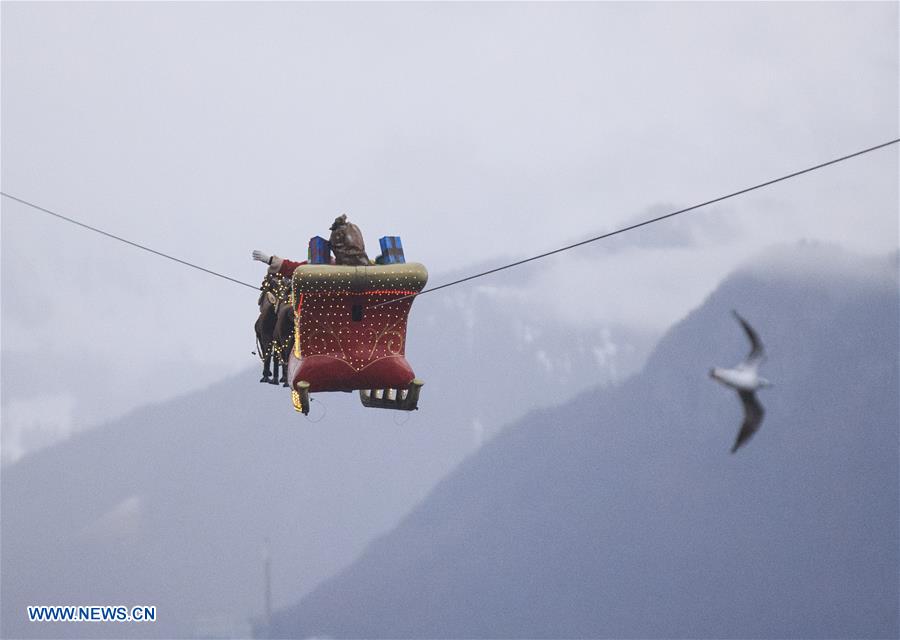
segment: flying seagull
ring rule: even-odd
[[[764,415],[764,411],[755,394],[756,390],[764,387],[771,386],[770,382],[758,375],[758,368],[765,359],[764,348],[755,330],[735,311],[731,311],[741,324],[751,343],[751,351],[745,360],[732,369],[714,368],[710,370],[710,377],[737,391],[744,408],[744,419],[737,437],[731,450],[732,454],[756,433],[761,423]]]

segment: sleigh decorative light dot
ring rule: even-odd
[[[427,269],[417,262],[385,265],[349,266],[323,264],[303,264],[294,270],[292,278],[292,302],[295,312],[295,340],[288,364],[288,375],[295,409],[308,414],[311,392],[359,391],[362,404],[367,407],[411,411],[417,409],[420,390],[424,383],[416,377],[405,355],[407,320],[414,296],[427,284]]]

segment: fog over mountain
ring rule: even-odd
[[[898,637],[898,625],[898,331],[898,258],[861,260],[830,248],[801,245],[772,252],[729,277],[704,303],[665,335],[641,372],[617,387],[587,390],[570,401],[533,412],[505,430],[448,476],[390,533],[372,542],[358,561],[292,607],[278,611],[268,632],[274,637],[721,637]],[[706,377],[711,365],[731,366],[744,356],[749,346],[730,309],[738,309],[757,328],[770,353],[762,373],[776,385],[759,393],[767,412],[760,432],[734,456],[728,453],[742,418],[737,396]]]
[[[227,636],[266,635],[507,637],[568,636],[878,636],[895,634],[897,625],[897,259],[862,259],[829,247],[798,245],[771,252],[739,271],[665,337],[639,376],[626,378],[644,362],[648,337],[621,326],[579,328],[555,322],[524,301],[482,285],[418,301],[411,314],[409,360],[426,382],[420,411],[408,416],[362,408],[353,394],[321,394],[319,423],[295,415],[284,389],[257,384],[258,372],[250,370],[180,399],[150,406],[18,461],[2,469],[2,637],[176,637]],[[709,366],[734,364],[746,354],[747,342],[729,309],[739,309],[757,327],[771,354],[763,373],[777,385],[760,393],[767,412],[761,431],[735,456],[727,454],[741,419],[736,395],[706,378]],[[158,605],[158,622],[152,625],[34,625],[24,619],[28,604],[113,603]],[[273,627],[263,621],[263,550],[267,540],[272,560]]]
[[[362,229],[371,250],[382,235],[402,235],[408,258],[425,263],[434,277],[479,261],[492,268],[763,182],[897,137],[899,48],[897,2],[445,2],[1,2],[0,7],[0,175],[4,193],[230,277],[255,285],[263,271],[248,255],[254,249],[301,259],[310,236],[325,233],[335,216],[345,213]],[[256,292],[73,226],[4,196],[0,201],[0,356],[3,366],[0,465],[134,409],[196,390],[248,367]],[[614,238],[540,262],[539,286],[517,292],[533,301],[515,320],[536,328],[535,316],[549,309],[580,327],[646,325],[657,337],[709,294],[727,272],[770,244],[813,238],[872,254],[897,247],[897,147],[892,147]],[[477,282],[482,297],[507,294],[511,272]],[[583,266],[577,279],[568,279],[575,261]]]
[[[209,637],[274,632],[292,635],[563,634],[788,633],[801,618],[813,631],[896,632],[895,607],[882,607],[896,571],[896,499],[896,417],[880,432],[896,367],[896,311],[879,312],[880,300],[896,297],[896,266],[795,243],[808,238],[871,256],[898,250],[898,144],[825,165],[821,164],[899,138],[900,2],[0,2],[0,536],[0,637]],[[433,286],[545,253],[765,182],[767,187],[416,299],[406,353],[425,384],[418,413],[407,415],[364,409],[352,394],[316,395],[310,420],[294,413],[286,390],[259,384],[252,329],[263,264],[249,258],[253,249],[302,260],[311,235],[327,236],[333,218],[344,213],[363,231],[371,257],[385,234],[401,236],[408,260],[426,264]],[[741,415],[735,395],[705,377],[709,366],[737,363],[747,349],[730,304],[756,324],[772,352],[763,429],[738,456],[727,455]],[[27,604],[156,604],[160,615],[153,625],[29,624]],[[265,548],[270,556],[274,621],[263,620]],[[49,211],[177,259],[172,261],[60,220]],[[662,335],[699,308],[663,342],[651,368],[641,369]],[[749,266],[700,307],[729,274],[746,261]],[[761,259],[759,251],[781,242],[791,247]],[[759,593],[771,572],[774,603]]]
[[[314,394],[312,422],[293,412],[287,389],[258,384],[259,370],[249,369],[197,393],[139,409],[122,418],[25,457],[2,469],[2,637],[186,637],[200,635],[247,635],[250,619],[263,613],[263,550],[267,538],[272,562],[273,605],[285,607],[353,560],[373,536],[391,529],[453,467],[505,425],[536,405],[553,404],[584,387],[615,382],[639,367],[649,350],[651,337],[640,331],[608,324],[581,328],[536,315],[530,301],[503,297],[483,287],[467,287],[418,300],[411,313],[407,354],[418,375],[426,381],[419,411],[411,415],[362,408],[356,394]],[[28,604],[113,603],[158,605],[159,619],[154,625],[30,625],[24,617]],[[26,371],[4,363],[4,376],[21,376],[15,384],[27,387]],[[527,272],[513,272],[503,281],[509,286],[528,286]],[[216,372],[199,370],[194,375],[214,376]]]

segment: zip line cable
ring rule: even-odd
[[[694,205],[562,247],[478,273],[444,284],[373,305],[380,306],[443,289],[547,257],[660,221],[738,196],[878,150],[900,142],[900,137],[874,146],[797,171]],[[118,236],[60,214],[4,192],[0,191],[0,195],[57,218],[184,265],[253,289],[258,290],[257,286],[247,283]]]
[[[433,292],[544,258],[616,235],[716,203],[802,175],[900,142],[899,138],[837,158],[773,179],[685,208],[634,224],[597,236],[572,244],[494,268],[434,287],[425,289],[417,293],[409,294],[375,304],[376,307]]]
[[[71,223],[127,244],[179,263],[238,284],[258,290],[259,287],[239,280],[162,252],[102,230],[60,214],[4,192],[0,192],[0,195],[57,218]]]

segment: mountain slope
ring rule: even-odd
[[[542,335],[523,336],[509,329],[512,318],[526,315],[512,303],[478,298],[474,291],[418,301],[411,314],[409,360],[426,383],[419,411],[412,416],[362,408],[354,394],[314,394],[316,423],[293,412],[287,390],[257,383],[259,372],[251,370],[175,400],[149,406],[3,467],[0,570],[2,637],[182,637],[211,634],[247,635],[249,619],[263,612],[263,550],[267,540],[272,560],[273,605],[286,606],[351,562],[372,538],[394,526],[455,465],[504,424],[544,398],[611,379],[618,370],[633,369],[646,352],[640,334],[608,327],[579,331],[545,322]],[[151,625],[30,624],[25,615],[28,604],[156,604],[159,621]],[[521,371],[539,367],[537,354],[546,351],[557,369],[520,380],[508,376],[508,367]],[[617,360],[597,361],[591,349],[608,347],[611,339],[619,348]],[[9,377],[20,377],[19,387],[27,387],[23,372],[4,361],[4,394]],[[106,384],[87,375],[79,384]],[[215,372],[195,371],[192,375],[209,376]]]
[[[898,633],[898,326],[897,260],[859,261],[828,248],[800,246],[773,253],[730,277],[706,302],[665,336],[641,373],[617,388],[587,392],[561,407],[534,412],[498,436],[441,483],[394,531],[374,542],[354,565],[275,618],[269,633],[277,637],[896,637]],[[742,412],[735,394],[707,379],[709,366],[737,363],[747,351],[746,338],[729,313],[738,308],[757,329],[771,354],[763,372],[776,386],[760,393],[767,412],[761,431],[736,455],[729,454]]]

